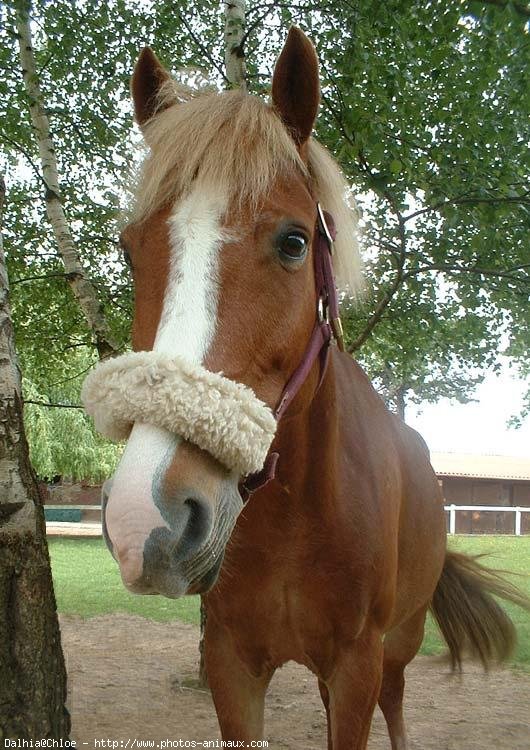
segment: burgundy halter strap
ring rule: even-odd
[[[275,418],[279,422],[307,378],[317,358],[320,357],[320,376],[317,390],[323,379],[327,365],[330,341],[334,338],[340,350],[343,350],[343,337],[339,311],[338,298],[334,278],[332,263],[333,243],[336,233],[333,217],[317,203],[317,224],[314,245],[314,270],[317,299],[317,317],[313,331],[301,361],[287,383],[274,413]],[[269,452],[262,469],[244,478],[238,487],[244,503],[256,491],[267,484],[275,475],[276,466],[279,456],[278,452]]]

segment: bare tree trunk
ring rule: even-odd
[[[66,278],[94,336],[97,349],[100,357],[106,357],[116,352],[118,347],[112,338],[100,303],[92,283],[87,277],[74,242],[63,208],[55,153],[34,58],[30,24],[31,0],[18,0],[16,7],[16,20],[23,77],[28,98],[32,124],[38,144],[43,173],[43,178],[46,188],[46,203],[47,213],[66,272]]]
[[[66,676],[46,541],[44,515],[36,480],[30,464],[22,417],[21,384],[16,358],[8,295],[8,283],[2,244],[1,216],[5,193],[4,179],[0,177],[0,676],[0,736],[4,739],[27,739],[42,738],[69,739],[70,720],[66,705]]]
[[[240,88],[246,91],[246,75],[245,56],[243,46],[245,23],[246,0],[227,0],[225,3],[225,30],[224,34],[225,50],[225,61],[226,73],[230,88]]]
[[[396,389],[395,397],[397,414],[405,421],[406,400],[405,399],[408,388],[405,386],[401,386]]]

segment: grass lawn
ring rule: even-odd
[[[135,614],[158,621],[169,621],[178,619],[191,623],[199,623],[199,597],[187,597],[174,601],[160,596],[138,596],[128,593],[123,587],[117,566],[101,539],[50,539],[49,544],[56,595],[59,612],[89,617],[100,614],[119,612]],[[486,536],[466,537],[451,537],[449,544],[452,549],[473,554],[488,553],[485,564],[522,575],[513,579],[530,597],[530,536],[519,537],[505,536]],[[530,614],[512,605],[505,605],[516,625],[519,636],[519,644],[514,661],[530,671]],[[445,648],[435,625],[429,618],[421,654],[441,654]]]

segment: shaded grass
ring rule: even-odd
[[[198,624],[200,600],[196,596],[173,600],[158,596],[138,596],[128,593],[123,587],[117,565],[110,555],[101,539],[50,539],[49,545],[56,596],[59,612],[79,615],[86,618],[98,615],[119,612],[135,614],[160,622],[176,620]],[[530,597],[530,536],[519,537],[503,536],[480,536],[473,537],[459,536],[450,539],[449,546],[456,551],[472,554],[488,554],[482,562],[488,566],[503,569],[519,575],[512,577],[513,582]],[[504,604],[517,628],[520,641],[513,661],[530,671],[530,614],[513,605]],[[429,615],[421,654],[440,654],[446,652],[446,647],[440,636],[436,626]]]
[[[98,615],[120,612],[139,615],[146,618],[161,622],[179,620],[189,623],[198,623],[200,602],[197,595],[174,600],[159,596],[140,596],[129,593],[123,586],[117,564],[108,551],[102,539],[49,539],[48,544],[52,566],[52,571],[58,611],[67,614],[75,614],[87,618]]]

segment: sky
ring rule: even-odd
[[[444,452],[520,456],[530,458],[530,418],[526,418],[519,429],[508,428],[507,423],[511,416],[520,413],[523,393],[526,385],[523,381],[514,378],[506,369],[499,376],[489,375],[477,389],[476,397],[479,401],[463,405],[452,402],[448,399],[442,399],[436,405],[425,404],[420,407],[409,406],[405,417],[408,424],[421,433],[432,452]]]

